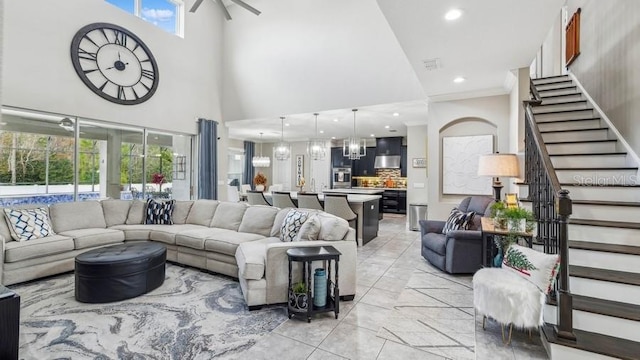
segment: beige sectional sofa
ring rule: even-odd
[[[266,206],[250,206],[245,203],[224,202],[213,200],[177,201],[173,211],[173,225],[155,225],[143,224],[146,216],[145,203],[137,200],[104,200],[54,204],[49,207],[49,215],[55,235],[24,241],[13,241],[4,211],[0,220],[0,264],[0,278],[5,286],[73,270],[75,256],[88,250],[126,241],[157,241],[167,246],[167,261],[191,266],[238,278],[246,301],[249,306],[287,302],[288,264],[286,251],[289,247],[332,245],[342,252],[339,275],[341,296],[350,297],[355,296],[356,273],[356,249],[355,232],[345,220],[323,212],[301,209],[314,215],[320,227],[317,238],[324,240],[283,242],[279,238],[282,224],[289,210]]]

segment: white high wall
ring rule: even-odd
[[[417,125],[407,125],[407,189],[407,211],[411,203],[427,203],[429,199],[428,185],[429,177],[428,168],[414,168],[412,165],[412,159],[417,158],[428,158],[428,133],[430,126],[423,124]]]

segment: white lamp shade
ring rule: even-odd
[[[478,167],[478,176],[504,177],[519,177],[519,168],[517,154],[508,154],[496,153],[494,154],[480,155]]]
[[[257,168],[264,167],[269,167],[270,165],[270,159],[269,157],[259,156],[254,156],[252,159],[252,166]]]

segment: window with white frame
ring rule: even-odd
[[[149,22],[169,32],[183,37],[184,0],[106,0],[107,2]]]

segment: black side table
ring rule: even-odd
[[[19,295],[4,286],[0,285],[0,359],[18,359],[19,339],[20,305],[20,299]]]
[[[332,246],[320,246],[318,247],[306,247],[292,248],[287,250],[289,271],[288,288],[288,317],[290,318],[296,314],[306,315],[309,323],[313,314],[333,311],[337,320],[339,312],[339,276],[338,276],[340,252]],[[314,307],[311,290],[312,286],[312,271],[311,269],[313,261],[327,261],[327,294],[326,305],[323,307]],[[292,261],[302,262],[302,280],[306,286],[307,291],[306,296],[306,308],[300,308],[295,306],[296,302],[296,297],[293,292],[292,271]],[[333,260],[335,275],[335,283],[332,279],[332,260]]]

